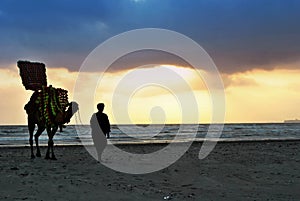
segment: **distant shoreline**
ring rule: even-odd
[[[111,126],[130,126],[135,125],[140,126],[157,125],[198,125],[209,125],[213,123],[184,123],[186,124],[177,123],[159,124],[144,124],[140,123],[142,124],[111,124]],[[247,125],[252,124],[286,124],[290,124],[285,122],[284,123],[285,119],[283,122],[257,122],[249,123],[251,122],[241,123],[215,123],[216,125],[220,124],[229,125],[236,125],[243,124]],[[2,124],[4,125],[0,125],[1,126],[26,126],[27,128],[27,124],[22,125],[20,124]],[[65,126],[90,126],[90,124],[79,124],[81,125],[74,124],[70,124]],[[288,121],[290,121],[290,120],[286,120]]]

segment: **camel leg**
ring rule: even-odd
[[[51,142],[52,141],[48,140],[47,153],[46,151],[45,159],[50,159],[50,150]]]
[[[51,135],[52,133],[51,138],[52,141],[51,146],[51,154],[52,152],[51,159],[53,160],[57,160],[54,153],[54,141],[53,140],[54,136],[58,129],[58,126],[54,126],[52,129]]]
[[[29,138],[29,142],[31,150],[31,157],[32,159],[35,158],[33,151],[33,134],[35,127],[35,123],[30,120],[30,118],[28,118],[28,124],[29,136],[30,134]]]
[[[41,155],[39,145],[39,141],[38,143],[39,137],[45,129],[45,127],[43,126],[38,126],[38,129],[35,135],[34,134],[37,151],[36,154],[37,157],[41,157]]]
[[[57,160],[55,156],[53,151],[53,147],[54,143],[52,137],[51,139],[49,138],[48,142],[48,146],[46,155],[45,159]],[[51,153],[51,158],[50,155],[50,151]]]
[[[48,140],[47,152],[46,153],[45,159],[50,159],[50,149],[51,143],[53,143],[51,135],[51,128],[47,128]]]
[[[54,149],[54,142],[52,138],[51,145],[51,160],[57,160],[56,156],[55,158]]]
[[[55,127],[51,129],[52,128],[47,128],[48,138],[48,145],[46,155],[46,157],[44,158],[48,159],[57,160],[54,153],[54,144],[53,139],[54,135],[56,132],[58,128],[56,125]],[[50,155],[50,151],[51,153],[51,158]]]

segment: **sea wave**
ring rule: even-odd
[[[221,142],[252,141],[262,141],[285,140],[300,140],[300,124],[288,124],[284,123],[264,124],[225,124],[222,134],[218,139],[218,132],[214,137],[214,132],[210,133],[210,138],[206,137],[209,124],[201,124],[197,125],[193,124],[189,125],[185,125],[183,130],[179,130],[180,125],[176,124],[162,125],[151,125],[151,127],[147,127],[147,125],[141,125],[142,129],[136,129],[136,125],[112,125],[111,139],[109,139],[109,143],[117,144],[148,143],[167,143],[174,142],[197,141],[201,141],[208,140]],[[79,145],[83,142],[86,144],[92,144],[90,125],[79,125],[81,126],[70,125],[65,128],[63,132],[57,132],[54,139],[56,145]],[[27,126],[0,126],[0,146],[29,146]],[[48,140],[46,132],[44,131],[40,138],[40,143],[42,146],[47,145],[47,140]],[[126,133],[123,132],[125,129]]]

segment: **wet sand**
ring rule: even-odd
[[[0,147],[0,172],[1,176],[0,185],[0,200],[133,200],[264,200],[300,200],[300,141],[278,141],[276,142],[241,142],[219,143],[207,158],[201,160],[197,159],[201,143],[194,143],[182,158],[168,168],[153,173],[142,175],[133,175],[117,172],[106,167],[94,160],[82,146],[65,146],[55,147],[55,151],[58,161],[46,160],[42,158],[30,159],[29,147]],[[131,152],[137,152],[141,153],[159,149],[165,145],[149,145],[122,145],[123,148]],[[46,148],[42,146],[42,155],[45,156]]]

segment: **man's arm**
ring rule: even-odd
[[[106,124],[107,132],[111,132],[111,128],[109,120],[107,115],[105,113],[106,119]]]

